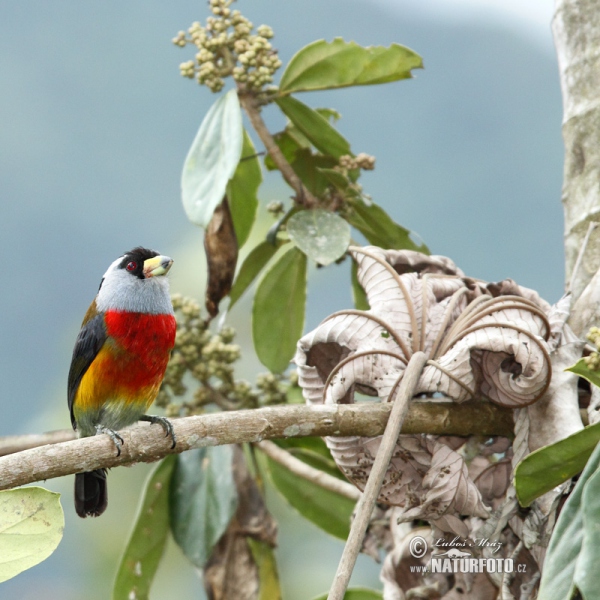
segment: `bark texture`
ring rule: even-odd
[[[552,27],[557,54],[564,112],[562,129],[565,147],[564,179],[562,196],[565,218],[566,280],[576,301],[600,268],[600,227],[592,231],[576,273],[574,268],[590,223],[600,221],[600,93],[600,12],[596,0],[556,0]],[[588,324],[580,323],[574,329],[579,336]],[[577,318],[577,306],[573,311],[573,319]]]

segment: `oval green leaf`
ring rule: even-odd
[[[410,237],[411,232],[394,221],[383,208],[373,203],[368,206],[363,200],[355,200],[350,202],[354,213],[348,216],[348,222],[362,233],[370,243],[385,249],[408,249],[418,251],[429,255],[429,250],[425,244],[417,245]]]
[[[332,156],[338,160],[340,156],[351,154],[349,142],[339,133],[326,117],[293,97],[283,97],[276,100],[279,107],[295,126],[321,153]]]
[[[582,471],[594,449],[600,440],[600,423],[596,423],[554,444],[538,449],[530,454],[518,464],[515,472],[514,483],[518,499],[522,506],[529,506],[535,499],[576,475]]]
[[[227,188],[227,195],[239,249],[247,240],[254,222],[258,206],[257,192],[262,181],[262,169],[254,146],[248,134],[244,128],[243,135],[243,144],[241,156],[233,177],[229,182]]]
[[[257,568],[260,588],[259,589],[257,600],[281,600],[282,596],[281,591],[274,550],[270,545],[265,542],[247,536],[246,540]]]
[[[225,445],[205,447],[178,455],[170,486],[170,524],[174,538],[192,564],[199,568],[203,567],[210,556],[215,545],[227,528],[237,506],[238,496],[232,473],[232,446]]]
[[[217,205],[221,203],[225,194],[228,182],[234,174],[238,165],[242,150],[242,120],[240,107],[236,91],[232,90],[216,101],[209,110],[202,123],[185,160],[181,181],[183,206],[189,221],[201,227],[206,228]]]
[[[320,39],[306,46],[294,55],[283,73],[279,88],[280,95],[287,95],[294,92],[330,89],[359,85],[379,84],[413,77],[410,70],[422,67],[422,58],[409,48],[394,43],[388,48],[381,46],[362,47],[354,42],[346,42],[341,38],[336,38],[331,43]]]
[[[41,487],[26,487],[12,490],[0,491],[0,583],[7,580],[43,561],[55,550],[63,536],[64,524],[64,516],[60,501],[60,494],[49,491]]]
[[[600,572],[598,568],[600,561],[600,529],[597,525],[600,521],[600,472],[598,468],[584,486],[581,505],[583,514],[583,541],[575,569],[574,580],[575,586],[582,594],[583,598],[590,599],[598,597],[600,587]]]
[[[176,455],[170,455],[158,464],[149,475],[135,524],[119,566],[113,590],[113,600],[128,600],[132,598],[143,600],[149,598],[150,588],[163,553],[169,531],[169,486],[176,459]]]
[[[335,213],[321,209],[301,211],[293,215],[287,222],[287,230],[291,239],[302,252],[319,264],[326,266],[334,262],[343,256],[350,244],[350,227],[347,222]]]
[[[600,371],[594,371],[590,369],[584,359],[582,358],[574,365],[565,370],[572,372],[577,375],[584,378],[594,385],[600,388]]]
[[[279,258],[264,275],[258,285],[253,303],[252,320],[253,341],[259,360],[274,373],[281,373],[289,366],[289,362],[294,355],[297,341],[301,337],[304,325],[306,299],[307,265],[306,255],[293,246]]]
[[[278,250],[278,246],[274,245],[267,241],[264,241],[259,244],[248,254],[241,267],[233,284],[230,294],[230,303],[229,308],[230,310],[252,283],[261,271]]]
[[[577,574],[580,579],[584,575],[581,570],[586,564],[579,564],[580,556],[584,547],[588,528],[592,529],[597,527],[598,520],[592,523],[586,522],[582,505],[585,501],[587,483],[592,483],[591,491],[598,493],[600,472],[600,445],[597,445],[575,487],[565,503],[554,528],[546,554],[538,598],[545,600],[566,600],[572,597]],[[592,568],[597,572],[597,561]],[[600,519],[600,515],[596,514],[596,519]],[[596,596],[592,595],[585,598],[592,598]],[[598,553],[598,547],[594,552]]]
[[[265,456],[261,453],[273,484],[290,505],[304,517],[326,532],[338,538],[345,540],[348,535],[350,527],[350,520],[355,503],[351,500],[334,492],[327,490],[312,482],[294,474],[285,467]],[[304,453],[300,453],[296,456],[301,459],[305,458]]]

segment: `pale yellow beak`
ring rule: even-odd
[[[167,256],[160,255],[144,261],[143,270],[143,274],[145,278],[160,276],[167,274],[173,263],[173,260]]]

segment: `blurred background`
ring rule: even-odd
[[[207,3],[188,0],[131,0],[127,3],[23,0],[0,6],[0,255],[3,263],[0,302],[1,435],[39,432],[69,426],[65,386],[72,348],[82,318],[108,265],[123,252],[141,243],[174,257],[173,290],[203,298],[205,278],[202,232],[187,222],[179,200],[179,179],[184,158],[204,114],[215,99],[211,92],[179,76],[178,64],[193,57],[192,49],[178,49],[169,41],[180,30],[208,16]],[[309,105],[333,107],[341,111],[340,131],[351,141],[353,151],[376,155],[376,170],[361,179],[366,191],[400,223],[418,233],[434,253],[449,256],[469,275],[491,281],[511,277],[554,303],[563,291],[561,97],[550,31],[551,3],[545,1],[405,0],[305,0],[301,3],[266,0],[241,0],[236,6],[256,25],[267,23],[275,29],[275,44],[285,65],[297,49],[316,39],[340,36],[364,45],[402,43],[422,55],[425,68],[409,81],[300,96]],[[64,540],[49,560],[1,585],[0,594],[4,600],[109,599],[116,567],[136,512],[138,496],[149,467],[142,465],[110,472],[110,508],[100,520],[79,520],[72,509],[72,477],[46,482],[48,488],[63,493],[66,525]],[[304,600],[327,590],[343,545],[307,523],[271,493],[271,507],[281,519],[279,565],[286,600]],[[336,309],[351,307],[347,264],[311,272],[306,331]],[[204,598],[200,581],[172,543],[153,587],[152,598]],[[262,368],[252,356],[249,335],[249,302],[245,300],[228,316],[246,353],[241,373],[251,381]],[[352,584],[378,587],[379,565],[362,556]],[[270,178],[260,191],[263,205],[276,198],[287,202],[291,190]],[[267,122],[276,130],[284,125],[266,111]]]

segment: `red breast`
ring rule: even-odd
[[[176,324],[174,316],[170,314],[147,314],[116,311],[107,311],[104,316],[110,345],[115,361],[119,363],[119,383],[133,391],[137,388],[143,388],[161,381],[167,366],[170,354],[175,342]]]

